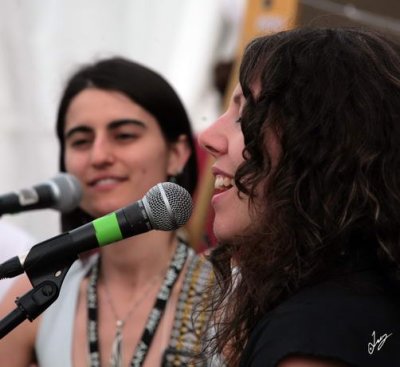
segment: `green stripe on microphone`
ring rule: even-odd
[[[96,219],[92,222],[95,229],[96,236],[99,246],[103,246],[116,241],[122,240],[123,238],[121,231],[119,227],[118,221],[115,213],[111,213],[107,215]]]

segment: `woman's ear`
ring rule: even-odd
[[[169,176],[174,176],[178,175],[182,172],[184,167],[192,152],[192,150],[189,144],[188,138],[186,134],[181,134],[175,142],[169,144],[169,156],[167,172]]]

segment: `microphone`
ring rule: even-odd
[[[23,189],[15,193],[9,193],[0,196],[0,216],[3,214],[11,214],[30,210],[52,208],[64,213],[70,212],[78,206],[82,197],[82,192],[81,185],[75,177],[66,173],[59,173],[56,177],[27,189]]]
[[[136,235],[152,230],[172,231],[178,228],[186,223],[190,217],[193,206],[190,194],[182,187],[174,183],[167,182],[158,184],[150,189],[141,200],[115,211],[77,228],[59,235],[33,246],[25,256],[16,256],[0,265],[0,279],[13,277],[26,272],[28,276],[38,271],[43,272],[56,271],[70,264],[78,258],[78,254],[96,248]]]

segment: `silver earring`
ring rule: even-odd
[[[173,175],[169,177],[168,181],[172,183],[177,183],[177,177],[182,174],[183,170],[181,169],[179,170]]]

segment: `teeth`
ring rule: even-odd
[[[223,181],[224,186],[232,186],[233,184],[233,180],[227,177],[225,177]]]
[[[234,180],[231,178],[224,176],[220,175],[216,175],[215,180],[215,189],[224,189],[232,187],[234,184]]]
[[[104,178],[106,179],[101,179],[95,182],[95,185],[99,185],[112,184],[118,182],[118,180],[113,178]]]

